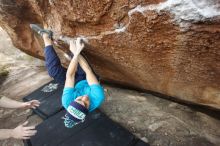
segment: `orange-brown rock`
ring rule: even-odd
[[[43,44],[41,38],[34,34],[29,27],[29,23],[37,23],[49,28],[54,31],[56,41],[59,40],[64,41],[78,36],[82,36],[88,39],[90,48],[85,51],[96,72],[105,80],[125,85],[156,92],[189,102],[206,105],[220,110],[220,20],[220,2],[217,0],[210,1],[206,0],[170,0],[166,1],[162,0],[134,0],[130,1],[122,0],[117,1],[109,0],[67,0],[63,1],[53,0],[2,0],[0,3],[0,26],[7,31],[16,47],[30,55],[43,59]],[[64,51],[69,49],[63,44],[56,47],[58,52],[64,63],[69,63],[63,56]],[[61,34],[64,37],[60,38]]]

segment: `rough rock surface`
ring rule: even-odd
[[[148,94],[130,90],[126,90],[110,86],[104,85],[106,98],[105,101],[101,107],[101,110],[111,118],[140,138],[144,141],[148,142],[152,146],[219,146],[220,144],[220,121],[219,112],[209,111],[205,109],[205,113],[193,107],[188,107]],[[47,82],[51,80],[44,68],[42,62],[36,59],[31,58],[17,50],[11,48],[10,40],[1,38],[6,35],[0,31],[0,42],[4,47],[0,46],[0,65],[4,65],[5,69],[9,71],[9,75],[0,86],[0,93],[3,94],[12,99],[21,100],[23,96],[28,94]],[[30,116],[32,112],[29,110],[13,110],[0,108],[0,128],[13,128],[28,119],[30,125],[36,125],[42,122],[42,119],[35,115]],[[22,140],[8,139],[6,140],[0,140],[0,146],[23,146]]]
[[[220,7],[220,1],[218,0],[159,0],[134,0],[130,1],[122,0],[117,1],[109,0],[67,0],[63,1],[53,0],[0,0],[0,25],[11,37],[15,46],[21,50],[33,56],[43,59],[42,40],[33,33],[29,27],[29,23],[38,23],[53,30],[55,34],[55,41],[62,40],[56,45],[60,56],[63,58],[63,64],[68,63],[68,60],[64,58],[64,51],[68,49],[64,42],[72,38],[79,36],[84,36],[89,42],[89,47],[85,52],[94,67],[96,72],[101,75],[102,79],[104,80],[155,92],[174,97],[181,100],[209,106],[220,109],[220,27],[219,23]]]

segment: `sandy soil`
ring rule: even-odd
[[[101,110],[105,113],[112,119],[124,127],[143,140],[150,143],[151,146],[210,146],[214,145],[216,146],[220,145],[220,122],[220,118],[212,115],[217,115],[219,112],[210,111],[213,113],[206,114],[196,109],[160,98],[147,93],[141,93],[136,91],[123,89],[104,84],[106,98],[105,103],[101,106]],[[0,89],[0,93],[5,95],[10,98],[18,100],[22,100],[22,97],[33,91],[45,83],[51,80],[44,68],[42,61],[35,59],[24,54],[10,46],[10,41],[6,36],[4,40],[1,36],[0,42],[2,45],[6,40],[5,46],[0,48],[0,67],[4,66],[5,69],[9,71],[9,75],[5,79],[1,85]],[[0,128],[13,128],[27,119],[30,121],[30,125],[35,125],[43,121],[36,115],[28,117],[33,112],[30,110],[22,110],[0,109]],[[0,146],[22,146],[23,144],[21,140],[9,139],[0,141]],[[5,34],[1,31],[1,35]],[[5,51],[7,47],[8,51]]]

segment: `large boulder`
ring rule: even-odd
[[[55,46],[64,64],[67,65],[68,61],[64,56],[64,52],[68,51],[68,46],[65,42],[72,38],[80,36],[88,40],[89,48],[84,50],[95,70],[101,77],[104,80],[141,89],[157,92],[180,100],[199,104],[220,109],[220,20],[220,1],[218,0],[147,0],[135,0],[131,1],[121,0],[117,1],[109,0],[67,0],[63,1],[53,0],[0,0],[0,25],[10,36],[15,46],[26,53],[41,59],[44,59],[43,50],[43,44],[41,38],[34,34],[29,27],[29,23],[37,23],[54,31],[54,40],[58,42]]]

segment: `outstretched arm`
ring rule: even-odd
[[[74,78],[77,67],[78,61],[78,56],[74,56],[71,61],[67,70],[66,76],[65,87],[74,87],[75,79],[76,78]]]
[[[82,50],[84,46],[84,44],[80,44],[80,40],[78,40],[78,47],[76,47],[75,43],[72,39],[72,41],[70,41],[70,50],[75,50],[74,55],[74,56],[71,61],[67,70],[66,76],[65,87],[74,87],[75,79],[75,74],[77,67],[78,63],[79,55]]]
[[[25,124],[26,126],[28,122],[26,120],[26,122],[20,125],[13,129],[0,129],[0,140],[11,138],[22,139],[28,139],[32,136],[36,134],[37,131],[35,130],[35,126],[33,126],[25,127]]]
[[[82,42],[80,38],[78,38],[74,44],[74,41],[72,41],[72,43],[73,47],[70,47],[70,51],[75,55],[73,56],[78,56],[78,61],[81,67],[84,71],[86,74],[86,78],[89,85],[95,84],[99,84],[99,83],[91,68],[86,60],[82,55],[78,54],[78,48],[82,50],[83,46],[84,48],[84,43]]]
[[[96,77],[88,63],[85,58],[81,55],[79,55],[79,63],[82,68],[85,72],[86,74],[86,78],[89,85],[95,84],[99,84],[99,83]]]
[[[40,105],[40,102],[38,100],[34,100],[26,102],[21,102],[10,99],[4,96],[2,96],[0,100],[0,107],[9,108],[34,108],[34,109]]]
[[[12,136],[13,129],[0,129],[0,140],[11,138]]]

